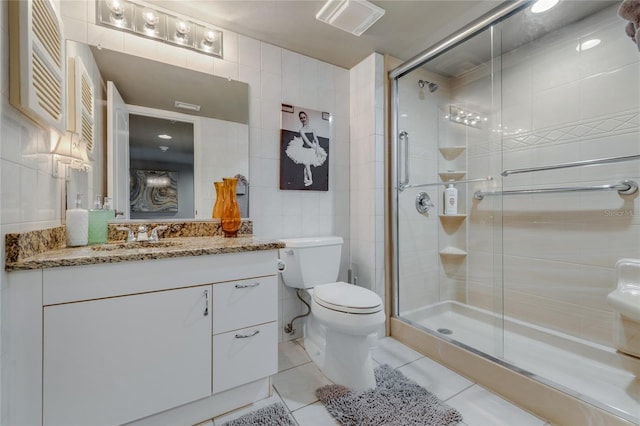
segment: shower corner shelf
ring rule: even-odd
[[[444,221],[450,220],[453,221],[461,221],[468,216],[465,214],[454,214],[456,215],[451,214],[447,215],[443,214],[440,214],[439,217]]]
[[[461,249],[454,247],[449,246],[439,251],[440,255],[445,256],[453,256],[462,257],[467,255],[467,252]]]
[[[466,146],[453,146],[449,147],[440,147],[439,150],[442,155],[446,160],[450,161],[456,158],[462,153],[466,150]]]
[[[445,172],[439,172],[440,177],[443,182],[447,182],[451,180],[460,180],[465,177],[466,173],[466,171],[449,171]]]

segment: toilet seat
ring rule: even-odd
[[[373,314],[383,310],[381,298],[377,294],[370,290],[343,282],[336,282],[316,286],[313,290],[313,299],[319,305],[325,308],[340,312],[354,314]]]

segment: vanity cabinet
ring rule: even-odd
[[[269,376],[277,372],[277,250],[256,251],[44,269],[9,273],[10,339],[8,368],[12,394],[11,424],[77,425],[138,424],[194,424],[270,396]]]
[[[43,349],[43,423],[48,425],[119,424],[202,398],[211,394],[211,285],[188,288],[48,306],[44,308]]]

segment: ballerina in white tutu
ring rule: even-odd
[[[315,130],[309,126],[309,120],[307,115],[304,111],[300,111],[299,116],[302,126],[299,132],[299,137],[296,135],[288,145],[285,151],[288,157],[297,164],[304,164],[304,187],[312,185],[313,181],[312,177],[311,166],[319,167],[326,161],[327,155],[326,151],[320,146]]]

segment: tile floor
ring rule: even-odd
[[[463,425],[471,426],[546,426],[547,422],[527,412],[432,360],[412,350],[390,337],[386,337],[378,341],[378,346],[371,352],[376,365],[386,363],[435,394],[451,406],[459,410],[464,419]],[[273,377],[273,395],[269,398],[252,405],[214,419],[213,425],[218,425],[238,417],[248,412],[276,402],[282,402],[289,410],[299,426],[329,426],[337,424],[314,395],[318,387],[331,383],[311,361],[298,341],[290,341],[279,344],[279,373]]]

